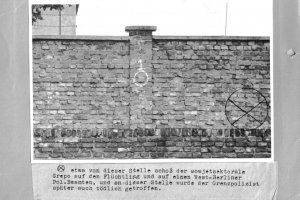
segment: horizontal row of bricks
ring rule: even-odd
[[[120,152],[122,153],[105,152],[101,153],[97,152],[92,153],[90,152],[82,152],[77,154],[67,153],[51,153],[47,154],[43,153],[39,153],[35,154],[35,159],[146,159],[169,158],[270,158],[272,154],[268,153],[212,153],[190,152]]]
[[[189,128],[172,128],[150,129],[144,129],[140,128],[134,129],[65,129],[67,128],[59,129],[54,128],[50,129],[35,128],[34,131],[34,136],[37,137],[47,138],[68,137],[78,137],[82,138],[99,137],[118,138],[129,137],[155,136],[159,135],[163,137],[176,136],[180,136],[184,137],[189,136],[199,136],[204,137],[208,136],[227,137],[244,137],[248,136],[261,137],[270,137],[271,133],[271,129],[251,129],[247,130],[243,129],[211,129]]]
[[[236,138],[238,139],[230,139],[226,138],[222,139],[200,138],[196,139],[186,138],[169,138],[169,141],[165,138],[157,138],[154,140],[148,140],[144,138],[137,140],[123,139],[125,140],[115,140],[111,141],[107,140],[100,138],[102,139],[87,140],[82,140],[78,142],[53,142],[47,141],[39,142],[35,142],[34,145],[35,148],[95,148],[116,148],[149,147],[175,147],[173,146],[182,147],[191,147],[189,146],[198,147],[213,147],[211,146],[221,147],[271,147],[270,140],[259,140]]]

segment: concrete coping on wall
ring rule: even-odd
[[[155,26],[126,26],[125,29],[126,32],[131,31],[141,30],[142,31],[156,31],[157,27]]]
[[[270,37],[264,36],[153,36],[154,41],[155,40],[227,40],[225,41],[231,40],[258,41],[270,41]],[[127,36],[99,36],[69,35],[33,35],[32,38],[34,40],[83,40],[114,41],[129,41],[131,37]]]
[[[232,40],[238,40],[255,41],[259,40],[264,41],[269,41],[270,39],[270,37],[266,36],[153,36],[153,39],[158,40],[227,40],[225,41]]]
[[[93,36],[75,35],[33,35],[32,38],[34,40],[85,40],[108,41],[129,41],[130,38],[127,36]]]

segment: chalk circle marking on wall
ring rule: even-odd
[[[146,85],[148,83],[149,77],[145,70],[144,70],[142,65],[142,61],[141,59],[137,62],[141,65],[140,66],[137,70],[137,71],[134,76],[133,81],[134,84],[140,87],[142,87]]]
[[[251,87],[246,86],[233,92],[228,98],[225,105],[225,114],[227,119],[232,126],[236,128],[250,129],[254,129],[258,128],[264,124],[268,116],[269,109],[269,105],[267,100],[265,96],[259,91]]]

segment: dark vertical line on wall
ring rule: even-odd
[[[131,118],[130,120],[131,114],[131,63],[130,65],[131,61],[131,48],[130,39],[129,42],[129,64],[128,62],[129,68],[129,82],[128,86],[129,92],[129,104],[127,105],[129,105],[128,109],[129,107],[128,114],[129,118],[128,125],[130,130],[131,128]]]
[[[151,87],[152,91],[152,95],[153,97],[154,87],[154,72],[153,59],[154,61],[153,52],[153,42],[154,44],[153,35],[152,37],[151,50],[152,52],[150,64],[151,68],[151,72],[152,72],[151,74],[152,78],[151,76],[152,84],[152,89]],[[154,103],[154,98],[151,99],[152,103],[151,112],[152,110],[151,114],[152,124],[152,128],[154,128],[154,131],[156,127],[154,126],[156,126],[153,119],[153,110],[155,102]]]

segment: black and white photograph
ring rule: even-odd
[[[0,199],[48,200],[149,199],[194,199],[247,200],[251,199],[276,200],[299,200],[299,128],[300,70],[299,66],[300,0],[105,0],[2,0],[0,6],[0,64],[1,107],[0,174]]]
[[[221,1],[217,3],[208,1],[178,1],[168,5],[168,11],[156,6],[155,2],[150,2],[146,5],[131,2],[130,14],[120,19],[126,3],[121,2],[112,8],[112,2],[103,1],[106,8],[104,12],[100,2],[76,4],[32,4],[32,100],[33,160],[81,160],[126,159],[216,159],[220,158],[233,159],[263,159],[272,157],[271,104],[271,90],[270,37],[272,33],[271,27],[271,1],[266,1],[257,11],[257,15],[266,16],[258,21],[244,13],[245,6],[256,6],[257,1],[246,1],[246,5],[236,1]],[[104,22],[102,16],[113,17],[117,18]],[[180,5],[191,12],[180,12]],[[245,19],[238,22],[240,14],[245,15]],[[187,19],[193,19],[193,23],[185,24]],[[137,16],[141,16],[139,20],[134,20]]]

